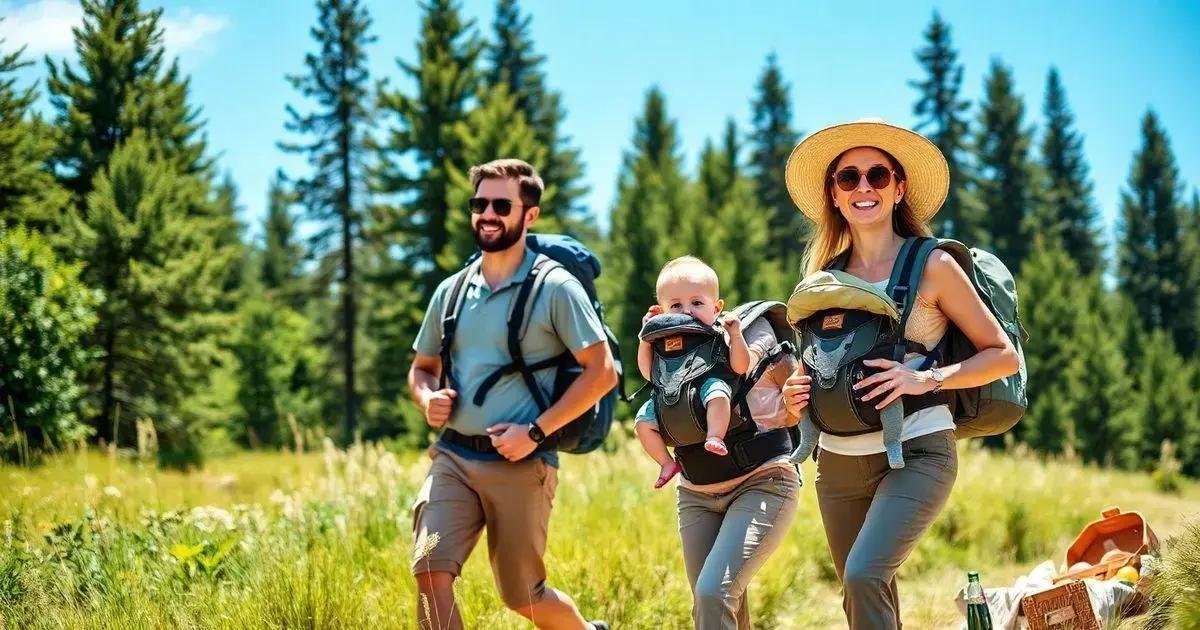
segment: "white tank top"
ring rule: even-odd
[[[944,335],[948,326],[948,320],[936,305],[924,299],[918,294],[905,329],[906,337],[923,345],[928,349],[932,349]],[[906,416],[902,422],[901,442],[944,430],[956,428],[947,405],[940,405],[921,410]],[[861,456],[885,452],[882,430],[856,436],[842,437],[821,433],[818,443],[821,449],[842,455]],[[915,368],[924,358],[915,354],[904,363]],[[870,284],[886,291],[888,279]]]

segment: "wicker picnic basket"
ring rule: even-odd
[[[1159,540],[1142,515],[1137,512],[1123,512],[1116,506],[1103,510],[1101,519],[1086,526],[1068,549],[1065,557],[1064,572],[1054,579],[1055,583],[1090,578],[1102,580],[1113,578],[1124,565],[1140,569],[1141,554],[1158,552]],[[1093,566],[1075,571],[1069,571],[1069,567],[1079,562],[1086,562]]]
[[[1020,608],[1031,630],[1100,630],[1100,625],[1092,608],[1085,584],[1079,580],[1072,580],[1022,598]]]

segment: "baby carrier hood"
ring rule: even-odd
[[[834,270],[827,270],[814,273],[803,279],[796,287],[787,304],[787,318],[792,327],[799,327],[800,323],[818,312],[833,309],[865,311],[886,317],[898,322],[900,318],[900,314],[895,304],[884,291],[871,284],[845,272]]]

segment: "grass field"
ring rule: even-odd
[[[0,468],[0,611],[5,627],[211,628],[306,627],[408,628],[414,626],[414,585],[407,568],[411,552],[409,506],[429,464],[419,453],[392,454],[379,446],[358,446],[342,452],[328,446],[313,453],[243,453],[212,461],[203,472],[188,475],[160,471],[148,464],[95,451],[63,454],[38,469]],[[960,442],[960,473],[948,506],[902,570],[900,579],[903,621],[913,628],[956,627],[960,620],[952,600],[968,570],[980,570],[986,585],[1005,585],[1046,558],[1057,561],[1078,530],[1109,504],[1142,512],[1164,540],[1200,518],[1200,485],[1186,482],[1176,495],[1157,492],[1148,476],[1100,470],[1065,461],[1046,461],[1018,452],[994,453]],[[675,527],[673,490],[650,488],[657,469],[628,437],[616,436],[611,452],[578,457],[564,455],[547,559],[552,584],[572,594],[588,617],[608,619],[616,628],[684,628],[690,626],[690,600]],[[812,488],[805,485],[789,539],[761,571],[750,589],[756,628],[844,627],[838,590],[827,553]],[[504,609],[495,595],[482,544],[466,567],[456,592],[469,628],[528,628],[530,624]],[[814,475],[811,462],[805,465],[806,480]]]

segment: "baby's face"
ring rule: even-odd
[[[660,307],[667,313],[681,313],[689,315],[706,325],[712,325],[723,306],[723,301],[719,299],[711,286],[683,278],[675,278],[663,282],[657,289]]]

